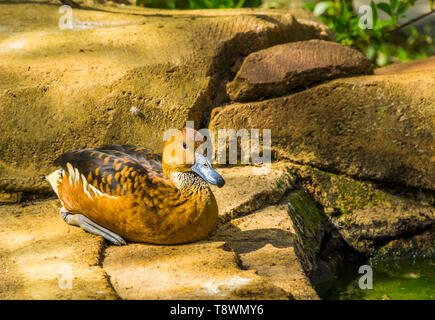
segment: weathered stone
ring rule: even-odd
[[[297,169],[302,181],[302,185],[306,191],[313,195],[317,203],[323,206],[324,211],[348,245],[357,251],[367,254],[373,254],[388,240],[407,238],[428,229],[435,224],[435,199],[431,193],[424,194],[420,192],[417,199],[380,189],[374,183],[358,181],[346,176],[327,173],[303,165]]]
[[[264,281],[252,271],[240,270],[236,254],[225,248],[224,242],[199,242],[180,246],[162,246],[139,244],[133,244],[122,247],[109,247],[106,251],[106,257],[104,263],[104,268],[107,272],[116,291],[124,299],[275,299],[285,299],[289,298],[284,290]]]
[[[7,204],[14,203],[18,203],[20,200],[22,196],[22,193],[19,192],[15,193],[9,193],[1,192],[0,190],[0,205],[2,204],[9,203]]]
[[[266,280],[283,289],[290,294],[296,299],[318,299],[317,295],[310,284],[299,259],[296,255],[295,250],[294,237],[295,239],[293,224],[289,217],[287,203],[265,207],[241,218],[235,219],[219,227],[212,239],[223,241],[238,254],[243,269],[251,270],[255,270],[257,274]]]
[[[434,246],[435,240],[435,223],[431,229],[427,230],[420,234],[414,236],[408,239],[404,239],[400,238],[391,241],[376,251],[373,258],[375,260],[408,259],[433,259],[435,256],[435,250]]]
[[[73,29],[60,29],[58,24],[62,16],[57,5],[25,3],[0,5],[2,21],[0,37],[0,146],[0,188],[10,192],[31,191],[40,192],[49,190],[49,186],[42,177],[54,169],[52,161],[63,152],[73,149],[93,147],[104,144],[115,143],[137,144],[160,152],[164,144],[163,133],[167,128],[184,128],[186,120],[193,120],[198,128],[207,118],[211,107],[220,100],[218,96],[234,61],[252,52],[281,43],[319,38],[330,39],[330,30],[305,11],[251,9],[198,11],[163,11],[140,8],[109,7],[104,10],[73,10]],[[134,106],[139,112],[129,111]]]
[[[253,101],[263,98],[283,96],[295,90],[308,87],[326,80],[353,75],[374,73],[371,61],[365,57],[362,53],[351,48],[334,42],[318,40],[311,40],[278,45],[252,53],[246,58],[233,81],[227,84],[227,91],[232,101]]]
[[[435,101],[435,70],[425,72],[377,76],[365,76],[335,80],[298,93],[261,102],[245,103],[238,103],[214,109],[209,127],[215,132],[219,129],[271,129],[272,139],[272,147],[280,157],[307,164],[329,171],[344,173],[350,176],[435,190],[435,159],[434,155]]]
[[[61,219],[58,212],[59,208],[58,201],[51,200],[28,205],[12,205],[0,206],[0,299],[116,299],[117,296],[106,279],[106,275],[100,265],[100,254],[103,244],[102,238],[91,235],[78,228],[69,226]]]
[[[288,211],[290,217],[293,223],[295,231],[295,248],[302,265],[307,275],[312,276],[317,266],[317,257],[323,237],[325,233],[324,218],[317,207],[310,195],[301,190],[291,193],[287,199]]]
[[[430,70],[435,70],[435,56],[433,56],[428,58],[410,61],[405,63],[398,63],[390,65],[385,67],[379,68],[375,70],[375,74],[378,75],[394,74],[403,73],[416,72]]]
[[[276,203],[280,201],[287,191],[291,190],[295,185],[295,176],[290,173],[285,166],[279,163],[274,163],[269,173],[262,175],[255,174],[255,169],[250,166],[244,166],[229,168],[221,168],[216,170],[224,177],[226,183],[224,188],[219,188],[212,186],[212,190],[216,198],[219,209],[219,218],[221,222],[244,215],[270,204]]]

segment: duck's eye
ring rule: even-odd
[[[204,167],[208,168],[208,164],[206,163],[203,164]]]
[[[187,145],[186,142],[183,142],[183,148],[186,149],[187,149]]]

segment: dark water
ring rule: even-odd
[[[320,298],[328,300],[385,300],[389,299],[394,300],[435,300],[435,260],[394,260],[396,261],[368,262],[366,264],[371,266],[373,271],[373,288],[362,290],[359,286],[359,281],[362,274],[358,273],[359,266],[348,266],[334,279],[315,285]]]

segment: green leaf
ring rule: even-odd
[[[409,3],[405,2],[400,2],[400,3],[396,12],[397,15],[401,15],[405,13],[408,9],[410,5]]]
[[[306,3],[301,7],[304,9],[306,9],[310,11],[313,11],[315,6],[316,6],[316,3],[314,3],[308,2],[310,3]]]
[[[384,2],[382,2],[377,4],[377,8],[381,10],[391,16],[392,14],[391,8],[390,5]]]
[[[374,25],[378,19],[378,16],[377,7],[374,1],[372,0],[370,4],[370,6],[372,10],[372,19]]]

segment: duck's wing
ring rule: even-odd
[[[55,164],[61,167],[69,178],[69,184],[75,184],[80,183],[85,187],[90,185],[102,193],[111,196],[119,196],[138,193],[149,192],[156,190],[163,192],[168,188],[172,188],[171,182],[163,176],[158,157],[145,149],[129,149],[134,146],[118,146],[106,146],[98,149],[70,151],[63,154],[55,160]]]
[[[136,161],[143,166],[147,168],[151,168],[151,171],[155,174],[164,177],[162,166],[162,159],[160,155],[152,152],[151,150],[142,147],[131,145],[106,145],[99,148],[94,149],[94,151],[98,151],[113,155],[124,158],[126,157]]]

